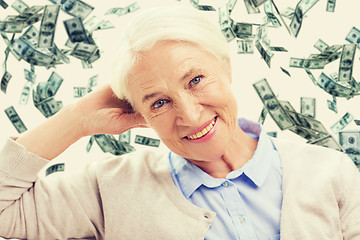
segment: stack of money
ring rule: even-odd
[[[59,111],[62,107],[63,105],[61,101],[57,101],[53,98],[57,92],[63,81],[63,78],[55,72],[52,72],[47,82],[40,82],[37,86],[36,90],[37,91],[33,90],[33,101],[36,108],[47,118],[53,115]]]

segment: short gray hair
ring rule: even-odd
[[[206,16],[198,10],[187,7],[179,6],[177,7],[158,7],[145,10],[135,16],[127,25],[121,34],[120,38],[113,62],[111,86],[112,90],[118,98],[126,100],[133,106],[134,106],[127,87],[128,83],[128,75],[134,65],[141,55],[141,51],[149,50],[155,44],[160,41],[173,40],[181,42],[189,42],[198,45],[215,56],[226,64],[230,63],[230,51],[229,46],[225,38],[221,32],[219,26],[214,23]]]

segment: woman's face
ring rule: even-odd
[[[156,132],[166,146],[175,153],[189,160],[206,161],[217,160],[224,154],[232,139],[237,123],[237,105],[231,89],[231,68],[216,58],[216,57],[194,44],[171,41],[158,42],[152,49],[142,52],[142,59],[136,63],[129,75],[129,91],[136,109]]]

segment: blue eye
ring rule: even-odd
[[[202,80],[200,79],[204,76],[198,76],[194,78],[189,82],[189,86],[191,87],[197,84]]]
[[[160,108],[161,107],[165,104],[165,100],[161,99],[156,101],[155,101],[152,106],[154,109]]]

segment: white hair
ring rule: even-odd
[[[180,6],[178,7],[158,7],[145,10],[136,15],[127,25],[121,34],[117,50],[114,57],[112,72],[111,88],[118,98],[126,100],[134,107],[133,102],[131,98],[127,87],[128,83],[128,75],[134,65],[141,56],[141,51],[149,50],[155,44],[160,41],[173,40],[181,42],[187,42],[195,44],[201,47],[215,56],[226,64],[230,64],[230,51],[229,46],[225,38],[221,32],[219,26],[212,22],[208,17],[203,15],[200,11],[193,8]]]

